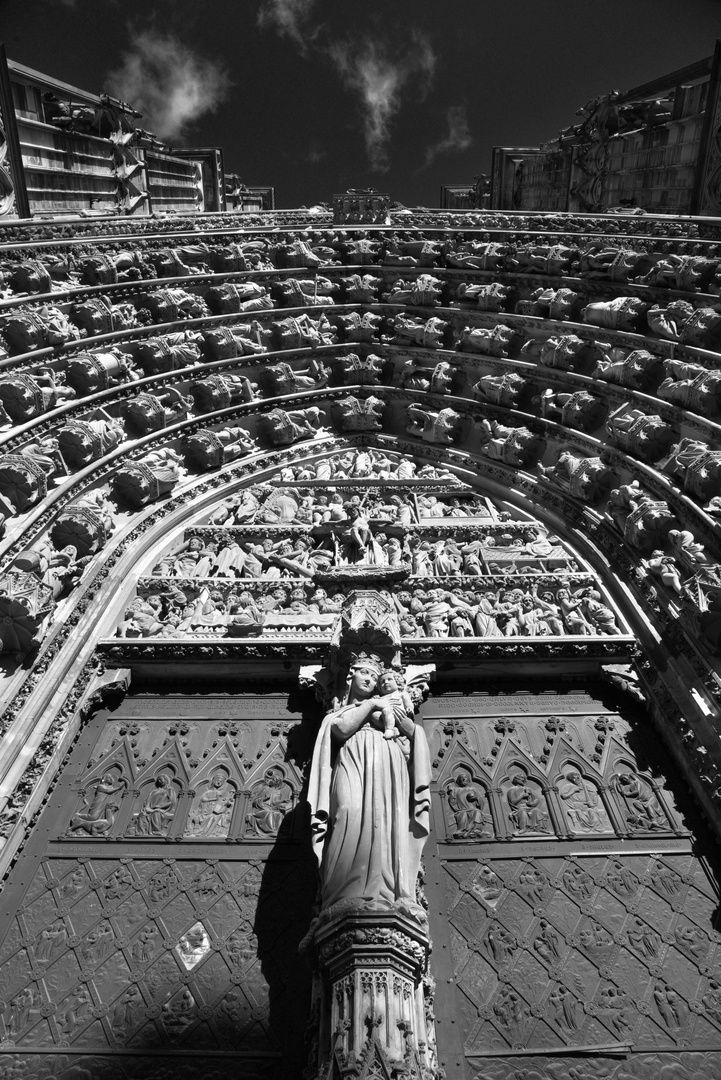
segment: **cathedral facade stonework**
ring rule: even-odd
[[[248,1077],[581,1080],[712,1079],[721,1053],[721,936],[718,915],[719,678],[721,587],[718,370],[721,360],[718,228],[708,222],[500,214],[384,213],[381,223],[362,220],[350,199],[343,223],[297,212],[78,223],[72,240],[49,224],[7,226],[2,238],[0,398],[0,658],[2,662],[0,969],[0,1076],[142,1080]]]

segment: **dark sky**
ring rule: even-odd
[[[237,171],[248,184],[274,184],[279,207],[313,204],[349,187],[373,186],[408,205],[437,205],[440,183],[470,183],[475,174],[489,170],[492,145],[535,145],[574,121],[574,112],[590,98],[613,89],[623,90],[713,53],[716,36],[721,37],[721,0],[401,0],[65,0],[0,0],[0,35],[11,58],[90,91],[114,90],[144,110],[143,124],[177,145],[222,145],[227,169]],[[212,103],[215,108],[184,124],[182,119]]]

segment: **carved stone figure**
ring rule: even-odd
[[[382,283],[382,279],[368,274],[363,275],[355,274],[349,277],[342,278],[341,282],[345,287],[347,303],[371,304],[377,302],[378,290]]]
[[[112,485],[117,498],[125,503],[137,508],[146,505],[171,491],[180,478],[180,471],[182,460],[177,453],[168,449],[158,449],[135,461],[126,461],[113,476]]]
[[[665,360],[663,365],[666,376],[657,389],[657,396],[662,399],[689,409],[700,414],[715,417],[721,415],[721,372],[708,370],[701,365],[688,363],[677,360]]]
[[[490,329],[486,329],[478,327],[464,327],[461,332],[457,347],[462,351],[479,353],[490,356],[501,357],[506,355],[514,336],[514,331],[509,327],[500,324]]]
[[[368,312],[362,314],[357,312],[337,316],[337,322],[343,331],[344,341],[358,343],[372,343],[376,341],[382,320],[381,316]]]
[[[255,320],[250,323],[218,327],[203,332],[202,336],[206,355],[209,360],[229,359],[240,356],[261,354],[268,351],[273,339],[273,330],[264,328],[261,322]]]
[[[122,770],[116,768],[107,772],[95,782],[94,789],[90,798],[85,795],[85,806],[75,813],[70,822],[69,831],[78,835],[84,834],[90,836],[108,836],[120,804],[120,800],[127,789],[127,782],[122,774]]]
[[[321,359],[310,358],[308,368],[294,368],[288,363],[281,363],[268,366],[263,369],[261,376],[261,384],[267,396],[277,396],[296,393],[308,390],[321,388],[327,385],[329,374]]]
[[[152,787],[148,791],[141,808],[133,817],[128,827],[127,834],[131,836],[166,836],[170,827],[176,810],[178,795],[171,778],[167,773],[161,772],[157,776]]]
[[[711,307],[695,308],[689,301],[675,300],[668,303],[665,308],[655,305],[646,313],[649,328],[663,338],[679,342],[684,345],[717,351],[721,345],[721,314]]]
[[[615,773],[611,783],[613,788],[620,796],[625,806],[628,826],[634,831],[649,831],[668,830],[668,820],[650,784],[637,774],[622,770]]]
[[[489,375],[482,376],[474,385],[473,389],[476,394],[484,400],[503,407],[514,409],[518,407],[519,397],[528,381],[514,373],[507,373],[499,376]]]
[[[125,431],[122,422],[101,414],[98,418],[91,420],[75,420],[58,429],[58,447],[63,459],[71,470],[80,469],[115,449],[125,439]]]
[[[187,319],[205,318],[211,315],[211,311],[205,301],[201,298],[180,288],[166,288],[150,291],[139,296],[140,305],[149,312],[154,323],[171,323]]]
[[[343,381],[345,385],[375,386],[380,384],[385,361],[380,357],[372,353],[361,358],[357,353],[350,353],[339,358],[338,363],[342,370]]]
[[[659,363],[659,358],[651,353],[644,349],[636,349],[626,354],[622,349],[612,348],[602,357],[598,359],[592,377],[611,383],[615,383],[635,389],[646,389],[649,384],[651,377]]]
[[[336,340],[336,334],[327,317],[322,313],[316,321],[306,314],[274,321],[274,337],[281,349],[315,348],[322,345],[334,344]]]
[[[589,351],[588,343],[575,335],[552,336],[545,340],[531,339],[522,346],[519,356],[521,360],[537,358],[541,365],[567,371],[573,371],[581,361],[584,354]]]
[[[484,419],[480,425],[479,435],[482,443],[482,452],[492,459],[517,467],[529,464],[541,455],[545,446],[545,440],[525,427],[508,427],[495,420],[491,421]]]
[[[336,424],[340,431],[374,431],[382,429],[383,414],[386,408],[386,404],[382,399],[372,396],[361,398],[351,396],[335,402],[333,408]]]
[[[196,797],[192,805],[184,835],[189,838],[224,838],[228,836],[233,808],[237,790],[229,781],[227,770],[218,767],[212,774],[208,783]]]
[[[276,836],[285,817],[293,806],[293,790],[286,780],[283,770],[277,766],[272,766],[265,773],[262,781],[255,784],[251,792],[250,805],[247,818],[250,833],[261,836]]]
[[[681,477],[684,490],[704,502],[713,498],[718,491],[721,480],[721,451],[712,451],[706,443],[693,438],[684,438],[672,448],[670,456],[663,466],[663,471],[671,475]]]
[[[579,276],[592,279],[597,278],[620,282],[625,282],[639,277],[647,271],[650,261],[648,255],[627,249],[621,249],[610,246],[604,241],[598,241],[593,243],[581,253],[580,260]]]
[[[404,315],[398,315],[387,319],[388,328],[394,332],[393,336],[383,336],[382,341],[389,344],[417,344],[423,347],[435,349],[441,348],[444,336],[449,324],[436,317],[432,317],[426,320],[422,318]]]
[[[646,275],[641,279],[642,283],[656,287],[669,288],[692,292],[705,292],[712,291],[709,287],[718,268],[718,260],[701,257],[668,253],[658,260]]]
[[[648,306],[636,297],[619,297],[609,301],[599,301],[588,304],[582,311],[581,316],[583,322],[606,329],[630,332],[639,332]]]
[[[452,783],[446,788],[449,806],[453,814],[455,828],[452,835],[456,839],[475,839],[493,835],[491,820],[487,812],[485,793],[481,787],[473,783],[470,774],[462,768],[457,771]]]
[[[449,408],[435,412],[415,404],[406,407],[406,413],[410,422],[406,427],[406,431],[410,434],[420,438],[427,442],[451,445],[459,440],[461,433],[462,418],[460,414]]]
[[[0,380],[0,401],[11,420],[18,422],[27,422],[62,404],[76,397],[74,390],[65,385],[65,376],[63,372],[56,372],[51,369],[44,369],[32,374],[12,374]]]
[[[135,307],[130,303],[111,304],[108,300],[102,297],[92,297],[72,305],[70,309],[70,317],[73,323],[89,337],[132,328],[138,325],[137,313]]]
[[[494,283],[486,285],[478,284],[470,284],[463,282],[457,286],[456,295],[459,300],[468,303],[476,302],[480,310],[496,313],[506,310],[512,288],[498,283]]]
[[[545,418],[557,421],[568,427],[586,432],[592,431],[600,422],[606,410],[605,403],[599,398],[585,391],[565,392],[556,392],[546,387],[538,399],[533,398],[540,406],[541,415]]]
[[[161,335],[139,342],[134,349],[134,358],[147,375],[158,374],[198,365],[201,359],[200,343],[204,340],[201,333],[186,331]]]
[[[561,776],[557,783],[559,794],[574,831],[580,833],[597,833],[610,831],[610,825],[597,788],[592,782],[584,779],[578,770],[570,767]]]
[[[515,834],[520,835],[531,833],[548,831],[548,815],[545,809],[544,800],[534,787],[530,785],[522,774],[514,774],[506,791],[506,797],[511,825]]]
[[[666,452],[673,438],[673,429],[657,415],[650,415],[639,409],[623,406],[610,415],[606,423],[606,431],[616,444],[626,451],[648,462],[656,461]]]
[[[188,464],[192,467],[204,470],[220,467],[252,452],[255,448],[254,440],[245,429],[238,427],[228,427],[217,430],[209,429],[200,429],[187,438],[186,451]]]
[[[45,348],[59,346],[71,341],[80,340],[81,330],[72,324],[60,308],[52,305],[43,305],[43,307],[17,311],[0,318],[0,329],[11,356]]]
[[[539,474],[546,480],[557,485],[575,497],[594,503],[603,496],[610,486],[613,474],[607,465],[598,457],[586,457],[569,450],[561,450],[555,465],[548,467],[538,464]]]
[[[68,360],[66,370],[67,381],[79,396],[83,397],[128,381],[136,380],[140,377],[133,367],[131,357],[114,348],[102,352],[74,353]]]
[[[376,696],[376,688],[385,665],[374,655],[358,655],[350,664],[343,702],[326,716],[317,739],[313,757],[308,796],[311,807],[314,843],[321,869],[322,905],[325,910],[342,900],[363,904],[393,906],[399,901],[415,904],[415,883],[423,844],[428,832],[430,761],[424,733],[401,703],[392,702],[400,737],[388,740],[376,725],[387,700]]]
[[[397,280],[393,285],[390,291],[384,297],[385,301],[392,304],[408,304],[412,306],[437,306],[440,301],[442,282],[429,274],[420,274],[415,280],[409,281]]]
[[[547,318],[556,321],[576,320],[581,309],[582,301],[578,293],[566,288],[542,288],[533,292],[530,299],[518,301],[515,307],[516,314],[529,315],[535,317]]]
[[[579,253],[578,249],[559,244],[550,245],[536,244],[520,245],[513,254],[507,260],[508,267],[526,273],[540,273],[554,275],[562,275],[570,272],[572,264],[578,259]]]
[[[241,282],[226,282],[220,285],[211,287],[205,295],[205,299],[211,312],[216,315],[225,314],[244,314],[250,312],[268,309],[274,307],[265,287],[248,280]]]
[[[310,407],[309,408],[289,411],[278,409],[274,409],[259,416],[257,422],[258,430],[275,446],[286,446],[305,438],[313,438],[319,433],[323,415],[318,407]]]
[[[200,413],[206,413],[230,407],[230,405],[253,401],[256,397],[257,386],[246,377],[226,373],[222,375],[213,375],[204,379],[194,380],[189,387],[196,409]]]

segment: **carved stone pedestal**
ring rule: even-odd
[[[418,909],[419,922],[409,908],[408,914],[399,910],[360,910],[338,915],[321,924],[315,935],[317,964],[322,982],[319,1041],[319,1078],[374,1077],[430,1079],[435,1076],[435,1039],[432,1020],[432,1002],[423,991],[430,946],[424,914]]]

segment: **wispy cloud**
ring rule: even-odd
[[[214,111],[226,97],[231,83],[223,64],[198,55],[171,33],[160,33],[152,29],[143,31],[131,30],[133,49],[123,54],[121,66],[107,76],[107,86],[110,92],[128,101],[143,114],[143,123],[162,139],[181,141],[187,128],[205,114]]]
[[[393,120],[401,108],[403,92],[412,84],[416,84],[422,97],[427,92],[435,70],[436,58],[430,43],[424,35],[416,31],[411,34],[411,45],[400,51],[393,49],[389,42],[366,37],[360,40],[337,42],[330,45],[328,52],[346,87],[359,95],[362,108],[366,149],[373,169],[382,173],[389,168],[388,145]]]
[[[448,107],[446,115],[447,125],[447,133],[437,141],[426,148],[426,154],[423,168],[428,167],[434,159],[443,154],[462,151],[468,149],[474,141],[470,131],[464,105],[456,105]]]
[[[317,0],[262,0],[257,17],[257,25],[262,29],[273,28],[282,37],[287,37],[296,43],[301,53],[305,54],[310,44],[318,32],[318,28],[309,31],[308,21]]]

